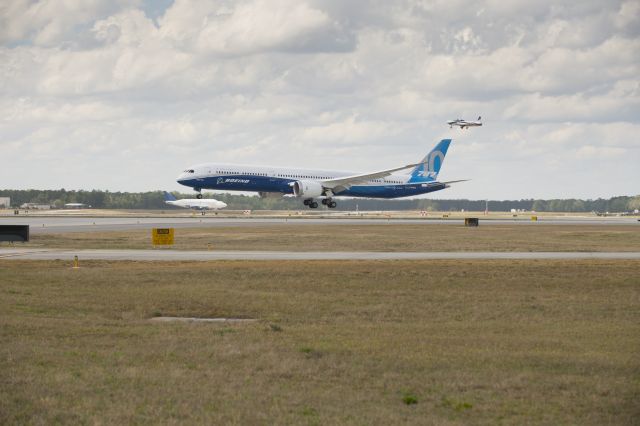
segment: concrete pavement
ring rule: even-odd
[[[61,249],[42,249],[0,248],[0,260],[17,260],[21,259],[38,260],[72,260],[76,254],[80,260],[120,260],[143,261],[198,261],[221,260],[425,260],[446,259],[471,260],[492,259],[515,260],[553,259],[640,259],[640,252],[357,252],[353,251],[335,252],[302,252],[280,251],[193,251],[166,249],[138,250],[103,250],[89,249],[83,250]]]

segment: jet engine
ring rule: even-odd
[[[296,181],[292,183],[293,192],[296,197],[304,197],[308,198],[319,197],[323,195],[324,189],[319,182],[315,181],[301,180],[303,181]]]

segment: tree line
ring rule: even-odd
[[[95,190],[90,191],[78,190],[0,190],[0,197],[10,197],[12,206],[17,207],[25,203],[47,204],[59,209],[68,203],[81,203],[100,209],[171,209],[175,207],[165,205],[162,191],[136,192],[115,192]],[[542,212],[552,211],[563,212],[629,212],[640,208],[640,195],[636,196],[620,196],[607,199],[600,198],[592,200],[570,199],[555,199],[545,200],[533,199],[511,200],[488,200],[489,211],[508,211],[512,209]],[[350,199],[340,199],[337,210],[355,211],[400,210],[451,211],[485,211],[486,200],[412,199],[408,200]],[[299,210],[305,208],[299,199],[291,197],[273,197],[261,198],[256,196],[220,193],[222,194],[204,194],[204,198],[213,198],[226,202],[229,210]],[[193,192],[186,194],[174,192],[176,198],[194,198]]]

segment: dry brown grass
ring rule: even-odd
[[[482,224],[477,228],[469,228],[462,225],[395,225],[340,225],[332,226],[298,225],[294,223],[288,225],[257,227],[228,227],[176,229],[176,249],[206,250],[209,246],[217,250],[238,250],[349,251],[640,251],[640,226],[572,225],[567,226],[538,224],[528,225],[500,225]],[[75,248],[149,248],[151,244],[151,230],[122,232],[80,233],[33,235],[32,242],[25,246]]]
[[[637,402],[640,389],[640,261],[547,261],[231,262],[151,263],[88,261],[77,271],[66,262],[0,261],[0,424],[101,423],[179,423],[438,424],[632,424],[640,414]],[[229,326],[209,324],[156,324],[147,319],[159,315],[258,317],[258,323]],[[404,397],[415,397],[417,404],[405,405]]]

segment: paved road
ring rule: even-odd
[[[13,224],[30,225],[30,232],[34,234],[142,230],[158,227],[190,228],[197,227],[228,227],[232,226],[255,227],[298,225],[376,225],[399,224],[444,225],[459,225],[463,223],[463,219],[442,219],[436,218],[414,219],[388,219],[346,218],[342,216],[331,218],[303,218],[293,217],[289,219],[246,217],[248,218],[198,217],[189,218],[183,217],[80,217],[14,216],[0,217],[0,225],[4,224],[8,225]],[[640,225],[637,218],[627,217],[603,218],[583,217],[541,219],[537,223],[526,219],[480,219],[480,224],[488,224],[537,226],[537,224],[560,225]]]
[[[298,252],[276,251],[184,251],[164,249],[146,250],[86,250],[1,248],[0,253],[0,260],[13,259],[48,260],[71,260],[76,255],[81,259],[152,261],[181,261],[194,260],[198,261],[217,260],[410,260],[433,259],[505,259],[509,260],[558,259],[636,259],[640,260],[640,252]]]

